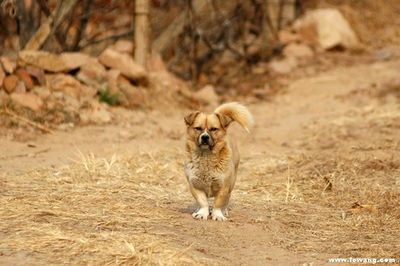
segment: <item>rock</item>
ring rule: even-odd
[[[12,74],[12,75],[7,76],[4,80],[4,90],[8,93],[10,94],[14,92],[21,93],[22,93],[26,92],[26,88],[25,83],[21,80],[19,79],[17,75]]]
[[[174,101],[178,101],[182,103],[191,108],[195,108],[198,104],[193,97],[193,94],[186,83],[171,73],[166,71],[167,72],[149,72],[149,84],[152,90],[152,93],[163,95],[164,98],[164,102]]]
[[[69,53],[55,54],[44,51],[24,50],[19,52],[19,57],[20,61],[24,64],[32,65],[50,72],[64,72],[73,70],[78,68],[90,60],[90,56],[82,53]]]
[[[134,48],[133,42],[126,40],[117,40],[113,46],[113,49],[118,52],[122,53],[126,53],[131,54],[133,53],[133,46]]]
[[[121,53],[114,50],[108,47],[99,57],[99,61],[105,66],[111,68],[119,70],[123,75],[130,79],[137,80],[143,79],[147,79],[147,73],[143,67],[135,63],[130,55]]]
[[[20,80],[19,80],[16,87],[14,91],[16,93],[23,93],[27,92],[27,89],[24,82]]]
[[[107,72],[105,68],[97,59],[92,59],[94,60],[91,60],[87,63],[81,66],[80,70],[79,71],[76,76],[77,79],[83,83],[87,85],[95,88],[98,90],[102,89],[102,88],[107,81]]]
[[[26,89],[31,90],[33,87],[34,86],[33,81],[26,69],[22,68],[18,68],[16,71],[16,74],[19,78],[24,84],[26,88]]]
[[[143,105],[145,99],[143,91],[138,87],[132,85],[127,79],[122,76],[119,76],[117,80],[117,85],[119,89],[123,95],[123,99],[126,99],[126,103],[125,105],[129,107],[137,107]]]
[[[19,80],[17,76],[15,75],[9,75],[4,78],[4,89],[7,93],[11,94],[16,88],[18,84]]]
[[[0,89],[3,85],[3,84],[5,77],[6,76],[4,71],[1,65],[0,66]]]
[[[108,70],[106,75],[107,79],[107,87],[110,91],[111,92],[115,94],[120,92],[118,85],[118,78],[120,77],[121,73],[119,70],[113,69]]]
[[[74,123],[70,122],[68,123],[63,123],[57,126],[57,129],[63,131],[69,132],[73,130],[72,129],[75,127]]]
[[[71,76],[70,75],[60,74],[56,74],[54,75],[46,75],[50,89],[54,91],[60,91],[67,95],[74,97],[79,99],[81,94],[82,86],[82,84],[77,80]]]
[[[79,117],[81,121],[82,124],[92,123],[101,124],[107,123],[111,122],[112,118],[112,117],[111,113],[107,110],[105,106],[100,104],[97,102],[92,101],[90,105],[91,105],[90,108],[84,109],[79,112]]]
[[[0,91],[0,107],[6,106],[8,103],[10,98],[8,94],[5,91],[1,90]]]
[[[15,61],[10,58],[5,56],[1,56],[0,59],[1,65],[2,63],[3,68],[6,73],[11,74],[15,71],[17,65]]]
[[[92,60],[94,60],[94,58],[92,58],[88,55],[83,53],[77,52],[65,52],[60,55],[62,59],[65,63],[67,69],[66,70],[68,71],[79,68],[80,67],[88,63]]]
[[[162,59],[161,55],[159,53],[153,52],[148,58],[146,62],[146,67],[148,71],[157,72],[167,71],[167,69],[163,60]]]
[[[308,45],[295,43],[292,43],[288,45],[283,49],[283,54],[287,57],[304,58],[306,59],[311,58],[314,56],[314,52],[313,51]]]
[[[290,31],[286,30],[281,30],[280,32],[279,30],[278,36],[279,42],[284,45],[286,45],[293,42],[298,42],[300,39],[299,35]]]
[[[201,89],[195,93],[194,92],[193,97],[201,103],[204,104],[213,106],[218,104],[219,100],[219,98],[215,91],[214,87],[211,85],[207,85]]]
[[[357,49],[361,46],[359,40],[348,22],[344,17],[341,12],[336,9],[330,8],[318,9],[310,11],[302,18],[295,22],[294,29],[299,32],[300,35],[307,35],[302,37],[311,40],[315,37],[310,36],[311,29],[314,28],[316,34],[315,39],[320,47],[321,47],[325,50],[331,49],[339,47],[349,49]]]
[[[48,98],[46,98],[46,110],[51,110],[60,111],[65,114],[62,116],[67,116],[71,118],[76,116],[77,117],[81,108],[82,104],[80,100],[76,98],[66,94],[61,91],[55,91],[50,94]],[[62,122],[61,121],[61,120],[57,122],[58,123]]]
[[[98,90],[91,86],[87,86],[82,84],[80,94],[81,98],[93,98],[98,92]]]
[[[30,93],[12,93],[10,97],[11,97],[12,102],[23,107],[29,108],[33,111],[37,111],[41,110],[43,106],[43,102],[40,97],[34,94]]]
[[[74,97],[72,97],[68,95],[63,95],[63,100],[62,98],[63,104],[63,109],[70,114],[75,114],[79,113],[79,108],[80,110],[81,105],[80,101]]]
[[[31,66],[26,66],[26,70],[29,74],[29,75],[33,77],[37,80],[38,84],[43,86],[46,85],[46,81],[45,74],[43,70],[37,67]]]
[[[90,120],[95,123],[108,123],[111,121],[112,117],[109,111],[108,111],[104,108],[94,109],[90,116]]]
[[[36,86],[32,89],[32,93],[33,93],[38,96],[43,100],[46,100],[51,94],[50,90],[46,87],[40,86]]]
[[[24,50],[19,52],[19,59],[25,64],[32,65],[39,68],[52,72],[59,72],[67,70],[66,64],[63,60],[60,55],[54,54],[48,52],[42,51]]]
[[[295,58],[291,57],[290,58],[286,58],[282,60],[274,60],[269,63],[269,67],[271,71],[277,74],[287,74],[291,72],[297,65],[297,61]]]

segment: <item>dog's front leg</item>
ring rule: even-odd
[[[225,186],[221,188],[221,189],[216,196],[215,199],[214,207],[211,215],[213,220],[222,221],[223,221],[227,220],[222,211],[222,210],[226,208],[229,202],[230,196],[231,195],[229,187]]]
[[[204,191],[196,189],[191,185],[190,184],[190,189],[192,194],[196,200],[200,207],[197,211],[192,214],[193,218],[207,220],[209,215],[209,206],[206,194]]]

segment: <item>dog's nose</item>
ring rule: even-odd
[[[209,139],[209,135],[205,134],[201,136],[201,141],[205,143],[207,143]]]

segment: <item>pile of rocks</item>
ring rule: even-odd
[[[289,28],[279,32],[279,43],[283,45],[283,58],[270,61],[269,67],[272,72],[278,74],[288,74],[300,63],[308,60],[314,57],[315,52],[321,52],[334,49],[345,49],[356,50],[360,48],[360,43],[355,33],[348,22],[339,10],[331,8],[319,9],[309,11],[304,16],[299,19]]]
[[[32,113],[40,114],[45,120],[56,124],[68,122],[95,123],[106,123],[112,121],[112,116],[109,105],[119,105],[130,108],[142,106],[148,103],[149,93],[149,87],[172,87],[176,88],[179,81],[166,71],[161,59],[152,57],[149,61],[149,67],[146,69],[134,62],[131,55],[132,42],[121,40],[105,50],[97,58],[81,53],[71,53],[53,54],[48,52],[28,50],[21,51],[14,57],[0,56],[0,106],[7,106],[14,109],[22,109]],[[162,75],[164,80],[154,77]],[[180,82],[179,86],[184,86]]]

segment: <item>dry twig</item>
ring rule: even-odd
[[[46,133],[53,133],[53,131],[47,127],[37,123],[30,120],[25,117],[23,117],[10,110],[7,108],[5,108],[5,109],[1,111],[3,113],[29,125],[40,130],[41,130]]]

